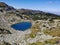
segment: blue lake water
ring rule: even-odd
[[[14,24],[10,26],[16,30],[24,31],[30,28],[31,28],[32,25],[31,22],[22,22],[15,24]]]

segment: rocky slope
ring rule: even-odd
[[[0,45],[59,45],[60,43],[60,16],[59,16],[55,14],[48,13],[41,11],[35,10],[21,9],[16,9],[8,5],[3,2],[0,2]],[[32,23],[32,27],[29,29],[25,31],[19,31],[12,28],[11,29],[11,25],[16,23],[23,22],[23,21],[27,21]]]
[[[46,20],[50,18],[51,19],[60,18],[60,16],[59,16],[55,14],[50,13],[37,10],[33,10],[25,9],[18,9],[18,10],[22,15],[29,16],[26,18],[31,18],[33,20],[42,20],[40,19],[44,20],[45,19]]]
[[[13,7],[8,5],[3,2],[0,2],[0,8],[2,8],[2,9],[7,11],[11,10],[15,10]]]

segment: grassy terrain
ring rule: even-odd
[[[60,38],[60,29],[53,29],[49,30],[44,30],[44,33],[48,35],[57,36],[59,36]]]
[[[29,37],[34,38],[36,35],[36,33],[41,31],[39,28],[39,24],[38,23],[34,25],[33,25],[31,29],[32,32],[29,34]]]
[[[29,44],[30,45],[45,45],[45,43],[43,42],[37,42]]]
[[[59,44],[60,42],[59,43],[60,38],[55,38],[53,39],[49,39],[43,42],[38,42],[38,41],[34,43],[28,44],[31,45],[42,45],[51,44],[49,45]]]
[[[60,43],[60,41],[59,43],[60,38],[56,38],[52,39],[49,39],[44,42],[47,44],[49,43],[50,44],[56,44]]]

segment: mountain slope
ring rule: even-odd
[[[3,2],[0,2],[0,45],[56,45],[54,44],[59,45],[60,43],[60,16],[59,16],[55,14],[45,12],[37,10],[22,9],[16,9],[8,5]],[[31,22],[32,24],[31,28],[28,29],[24,31],[20,31],[15,29],[10,26],[17,23],[21,23],[19,22]],[[51,21],[47,19],[49,19],[55,19],[57,20],[53,20]]]
[[[60,16],[59,16],[55,14],[45,12],[37,10],[24,9],[16,9],[13,7],[8,5],[3,2],[0,2],[0,11],[3,10],[5,10],[5,12],[10,13],[16,14],[16,16],[18,16],[22,18],[23,20],[23,17],[29,19],[36,20],[47,19],[51,18],[49,19],[53,18],[57,19],[58,18],[59,20],[60,17]]]
[[[35,20],[37,19],[38,20],[43,19],[56,18],[60,18],[60,16],[59,16],[56,14],[49,13],[37,10],[33,10],[25,9],[19,9],[18,12],[19,10],[20,14],[29,16],[31,18]]]
[[[0,9],[7,10],[5,11],[12,10],[16,10],[11,6],[10,6],[3,2],[0,2]]]

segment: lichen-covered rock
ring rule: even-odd
[[[3,29],[0,28],[0,34],[12,34],[9,30]]]
[[[0,41],[0,45],[12,45],[10,43],[3,41],[1,43]]]

